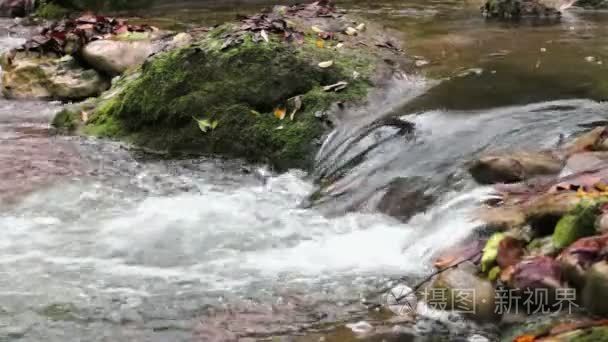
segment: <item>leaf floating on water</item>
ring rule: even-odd
[[[338,92],[345,89],[348,85],[348,82],[342,81],[335,84],[323,87],[323,90],[327,92],[332,92],[330,91]]]
[[[320,39],[317,39],[316,42],[316,47],[322,49],[325,47],[325,44],[324,40]]]
[[[334,62],[332,61],[325,61],[320,63],[317,65],[321,68],[328,68],[332,66]]]
[[[312,26],[311,28],[313,32],[318,33],[316,34],[320,33],[322,33],[325,31],[316,26]]]
[[[275,117],[279,119],[279,120],[283,120],[285,118],[286,114],[286,109],[282,107],[277,107],[276,109],[275,107],[274,113]]]
[[[293,121],[296,114],[302,107],[302,96],[300,95],[301,96],[296,96],[288,100],[290,101],[293,108],[293,109],[290,115],[290,120]]]
[[[267,32],[265,30],[261,30],[261,34],[260,32],[262,38],[263,38],[266,43],[270,42],[269,41],[269,38]]]

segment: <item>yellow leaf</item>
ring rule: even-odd
[[[333,65],[333,61],[329,60],[331,61],[325,61],[318,64],[319,67],[322,68],[328,68],[332,66]]]
[[[325,42],[321,39],[317,39],[316,42],[316,47],[321,49],[325,47]]]
[[[285,118],[286,114],[286,109],[283,107],[277,107],[276,109],[275,107],[274,113],[275,117],[279,119],[279,120],[283,120]]]

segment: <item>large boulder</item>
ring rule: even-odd
[[[149,56],[155,52],[155,46],[150,40],[138,40],[132,41],[124,40],[98,40],[88,43],[82,50],[82,57],[90,66],[107,74],[113,76],[121,74],[130,68],[136,67],[142,64]]]
[[[28,99],[39,99],[78,100],[100,95],[104,91],[109,88],[111,82],[94,70],[85,69],[76,62],[73,57],[68,56],[58,59],[50,57],[31,57],[23,55],[11,56],[5,55],[2,62],[3,73],[2,78],[2,92],[7,98]]]
[[[209,154],[243,158],[253,162],[266,162],[280,170],[310,167],[323,135],[331,129],[321,113],[331,110],[339,111],[346,106],[331,106],[337,103],[361,104],[366,100],[369,90],[379,85],[406,59],[395,49],[378,46],[374,43],[384,32],[370,24],[347,30],[354,36],[341,31],[325,32],[321,27],[332,27],[332,21],[344,21],[344,15],[337,11],[326,1],[289,7],[278,11],[251,16],[236,24],[228,23],[214,29],[187,46],[157,54],[147,60],[137,71],[139,75],[118,90],[111,89],[117,95],[100,102],[90,114],[86,123],[79,122],[81,133],[122,139],[144,148],[171,153]],[[62,113],[63,117],[79,117]]]
[[[0,16],[17,17],[23,17],[27,15],[33,11],[35,7],[35,0],[0,0]]]

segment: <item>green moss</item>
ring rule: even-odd
[[[73,321],[79,318],[75,315],[76,307],[71,304],[52,304],[45,307],[39,312],[42,315],[47,317],[52,320],[57,321]]]
[[[556,227],[553,236],[553,243],[556,248],[560,249],[568,247],[571,244],[581,238],[595,234],[595,220],[599,213],[599,202],[593,202],[585,201],[580,204],[570,213],[561,218]]]
[[[566,341],[573,342],[595,342],[608,341],[608,327],[597,327],[585,331],[570,338]]]
[[[62,110],[56,114],[52,123],[52,126],[61,131],[70,132],[75,131],[78,125],[79,118],[77,113],[67,108]]]
[[[496,261],[498,254],[498,249],[501,242],[506,236],[504,233],[496,233],[490,237],[490,238],[487,242],[483,250],[483,254],[481,262],[481,266],[482,272],[489,272],[492,268]]]
[[[35,13],[36,16],[41,18],[48,19],[61,19],[69,14],[70,10],[63,7],[54,3],[42,3],[37,9]]]
[[[315,116],[315,112],[327,110],[331,104],[340,101],[355,101],[364,99],[371,85],[369,78],[375,65],[368,58],[321,48],[317,53],[311,48],[287,44],[274,37],[268,42],[254,42],[250,35],[244,35],[241,44],[223,49],[226,34],[233,29],[231,25],[223,25],[213,31],[196,45],[166,53],[145,64],[140,75],[126,84],[118,96],[100,105],[85,129],[85,133],[102,136],[126,138],[132,142],[152,149],[203,154],[214,154],[245,158],[251,161],[269,163],[280,169],[295,167],[304,168],[310,166],[318,141],[327,129],[322,121]],[[350,85],[342,92],[325,92],[321,87],[347,80]],[[217,121],[218,125],[215,129],[203,132],[193,118]],[[291,121],[289,117],[294,108],[289,106],[295,96],[300,96],[303,105]],[[279,107],[287,107],[287,116],[283,121],[276,118],[272,111]],[[318,67],[318,62],[333,59],[335,66],[325,69]]]

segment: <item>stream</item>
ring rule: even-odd
[[[479,15],[476,3],[452,0],[372,1],[341,1],[341,5],[360,15],[384,24],[401,42],[408,54],[430,63],[402,77],[382,101],[372,101],[364,113],[342,123],[325,142],[311,175],[298,170],[276,175],[262,165],[206,158],[167,161],[107,140],[53,135],[48,124],[61,103],[0,100],[0,284],[0,341],[193,341],[220,341],[224,330],[256,340],[276,336],[292,336],[370,317],[360,301],[371,298],[393,279],[405,277],[411,284],[431,272],[434,253],[472,235],[478,226],[471,212],[490,190],[476,185],[466,172],[465,163],[486,150],[549,147],[566,137],[584,130],[580,125],[605,119],[607,104],[601,102],[608,94],[608,12],[568,11],[560,23],[549,25],[531,22],[508,24],[486,22]],[[203,2],[175,2],[148,11],[149,20],[170,26],[211,25],[233,18],[236,12],[252,12],[273,2],[260,1],[253,5],[224,7]],[[432,207],[404,223],[374,210],[387,185],[398,177],[417,177],[423,189],[435,198]],[[411,324],[412,333],[424,340],[493,339],[494,328],[453,322],[438,328],[427,322]],[[416,123],[416,132],[407,139],[386,127],[366,132],[363,128],[371,119],[391,115]],[[27,31],[5,18],[0,21],[0,51],[22,44]],[[317,201],[309,201],[320,177],[332,177],[332,184],[322,189]]]

